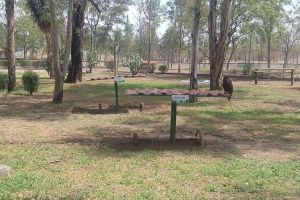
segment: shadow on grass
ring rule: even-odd
[[[176,142],[173,144],[170,140],[170,135],[168,126],[161,127],[161,125],[156,125],[152,124],[140,126],[126,125],[118,125],[103,127],[94,127],[89,130],[90,134],[76,134],[69,136],[55,139],[47,142],[47,143],[62,144],[74,144],[86,147],[94,147],[89,150],[96,155],[102,154],[105,149],[116,153],[129,152],[136,153],[150,150],[151,151],[162,152],[166,151],[206,153],[213,154],[217,156],[239,155],[240,153],[238,149],[231,143],[220,138],[207,135],[203,135],[204,139],[202,144],[195,138],[194,133],[187,131],[189,127],[183,126],[178,127],[177,138]],[[136,144],[133,140],[133,135],[138,134]],[[111,153],[106,156],[111,156]]]
[[[249,110],[245,111],[230,112],[220,111],[209,111],[199,112],[195,111],[183,112],[182,115],[186,117],[190,124],[194,126],[201,126],[205,130],[209,132],[213,133],[213,135],[218,136],[234,141],[242,142],[244,141],[248,142],[259,141],[263,141],[296,142],[300,140],[299,134],[300,124],[300,113],[285,113],[272,111],[254,110],[250,111]],[[193,116],[193,120],[191,122],[190,117]],[[291,134],[295,137],[290,138]],[[224,128],[224,126],[228,128],[229,126],[229,129]],[[236,134],[232,134],[233,131]]]
[[[205,140],[202,146],[196,139],[192,138],[177,138],[173,144],[168,138],[146,138],[144,137],[137,140],[136,144],[133,143],[132,138],[120,138],[106,137],[101,141],[109,148],[119,152],[125,151],[129,151],[136,152],[148,150],[163,152],[164,151],[177,151],[181,152],[185,151],[202,152],[208,152],[213,154],[217,154],[222,156],[235,155],[239,155],[238,149],[233,145],[229,143],[215,139],[216,140]]]
[[[67,144],[77,144],[83,146],[91,147],[93,146],[98,148],[94,149],[94,153],[98,155],[98,149],[100,153],[105,149],[110,150],[121,153],[122,152],[138,152],[151,151],[162,152],[166,151],[189,152],[199,152],[212,154],[216,156],[240,155],[240,151],[232,144],[221,139],[209,137],[210,138],[205,140],[202,146],[195,138],[190,137],[178,138],[173,144],[169,139],[164,137],[160,138],[147,137],[143,136],[138,138],[137,143],[133,143],[133,137],[129,136],[127,131],[123,130],[123,135],[116,136],[98,137],[73,137],[61,139],[54,143]],[[128,137],[124,137],[125,134]]]
[[[54,105],[51,101],[51,97],[46,95],[38,95],[36,96],[18,96],[0,97],[1,104],[0,105],[0,117],[8,119],[18,119],[38,121],[44,120],[48,121],[52,121],[61,120],[69,115],[68,111],[70,106],[68,104]]]
[[[271,102],[267,102],[274,105],[278,105],[284,107],[288,107],[292,108],[296,111],[300,111],[300,101],[292,100],[284,100],[286,101]]]
[[[84,108],[76,107],[71,110],[72,114],[86,114],[97,115],[110,114],[114,114],[129,113],[129,110],[123,107],[120,107],[118,111],[116,108],[117,107],[111,107],[104,109],[99,110],[101,109]]]
[[[105,84],[97,85],[89,84],[67,85],[66,83],[66,88],[64,92],[64,100],[63,104],[57,105],[51,103],[52,98],[51,93],[42,93],[43,95],[38,94],[34,96],[25,96],[26,92],[22,92],[21,86],[18,86],[17,95],[13,96],[0,96],[0,117],[13,119],[36,120],[47,120],[51,121],[60,120],[72,114],[71,110],[78,114],[82,113],[93,114],[116,114],[112,111],[107,111],[99,112],[93,109],[87,108],[90,106],[97,107],[101,103],[109,105],[115,105],[114,90],[113,85]],[[162,88],[173,88],[177,86],[175,85],[160,86],[155,84],[124,84],[120,86],[119,97],[120,103],[122,106],[137,109],[142,101],[150,107],[165,103],[169,105],[169,97],[138,97],[124,96],[125,90],[129,88],[147,88],[156,86]],[[126,113],[129,112],[125,110]]]

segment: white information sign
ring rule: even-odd
[[[123,77],[118,77],[114,78],[114,80],[115,83],[120,83],[125,82],[125,78]]]
[[[189,101],[189,95],[172,95],[172,101],[178,103],[188,103]]]

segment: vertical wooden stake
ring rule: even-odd
[[[258,71],[255,71],[255,85],[259,84],[258,83]]]
[[[294,84],[294,75],[295,69],[292,69],[291,72],[291,86],[295,85]]]
[[[171,116],[170,131],[170,139],[172,142],[173,129],[173,125],[174,111],[173,100],[171,103]]]
[[[171,112],[171,123],[170,138],[172,143],[174,144],[176,139],[176,123],[177,107],[177,103],[172,101]]]
[[[116,105],[116,111],[119,112],[119,103],[118,90],[118,84],[119,83],[115,82],[115,91]]]

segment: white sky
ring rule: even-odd
[[[135,6],[130,6],[129,9],[128,14],[130,22],[134,25],[138,24],[137,23],[138,16],[138,12]],[[162,22],[157,31],[159,37],[161,37],[164,33],[167,27],[168,27],[168,23],[166,22]],[[167,5],[166,4],[167,0],[161,0],[161,6]]]
[[[136,6],[130,6],[129,8],[128,15],[131,23],[135,25],[137,24],[138,13],[135,7]],[[161,37],[163,35],[166,30],[168,26],[168,22],[162,22],[158,29],[158,36]],[[299,6],[300,0],[292,0],[292,4],[297,5],[295,6]],[[161,0],[161,6],[167,5],[166,4],[167,0]]]

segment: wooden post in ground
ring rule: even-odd
[[[114,66],[115,64],[114,71],[114,77],[115,91],[116,107],[116,111],[119,112],[119,101],[118,86],[118,81],[117,83],[116,79],[118,76],[118,57],[120,49],[120,45],[118,44],[115,45],[114,54]]]
[[[176,139],[176,123],[177,107],[177,103],[172,101],[171,106],[172,110],[171,108],[171,123],[170,138],[172,143],[174,144]]]
[[[259,84],[258,83],[258,70],[255,70],[254,74],[255,76],[255,85]]]
[[[118,87],[118,83],[115,81],[114,85],[115,83],[115,92],[116,106],[116,111],[119,112],[119,100]]]
[[[295,69],[291,69],[291,86],[295,85],[294,84],[294,77]]]

